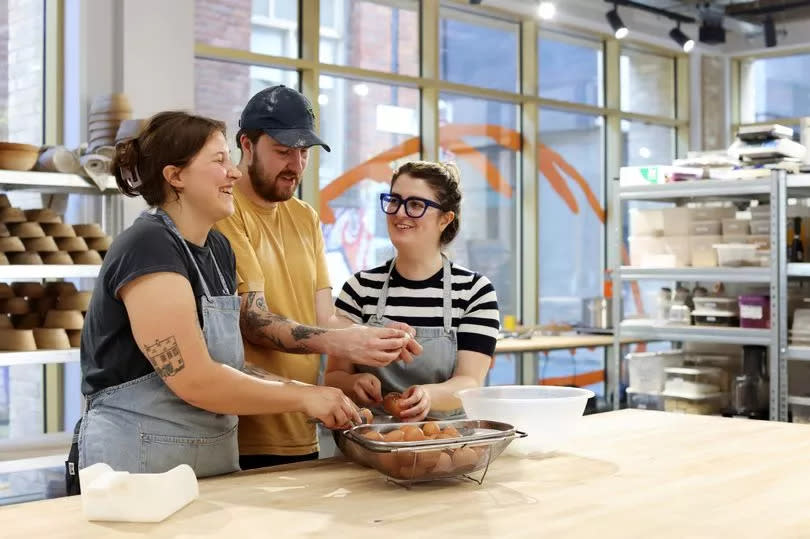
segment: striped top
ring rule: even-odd
[[[458,331],[458,349],[474,351],[490,356],[494,353],[500,318],[495,289],[488,278],[451,262],[453,315],[452,326]],[[424,281],[414,281],[403,278],[394,268],[391,278],[384,316],[394,321],[403,322],[415,327],[443,327],[443,269]],[[390,264],[389,262],[369,270],[356,273],[344,285],[335,305],[338,313],[348,317],[356,323],[367,323],[376,312],[376,308]]]

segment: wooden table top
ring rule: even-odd
[[[200,481],[200,498],[159,524],[85,522],[79,497],[57,499],[0,508],[0,536],[5,538],[198,537],[345,537],[349,538],[462,537],[569,537],[664,538],[727,537],[740,538],[809,537],[810,529],[810,427],[792,424],[626,410],[583,417],[578,433],[554,455],[526,460],[503,456],[493,462],[482,486],[466,481],[418,484],[409,490],[388,482],[376,472],[337,458],[232,475]]]

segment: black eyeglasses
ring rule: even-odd
[[[404,202],[406,215],[412,218],[421,218],[426,212],[429,207],[433,207],[443,211],[443,208],[437,203],[430,200],[418,197],[409,197],[404,199],[397,194],[387,193],[382,193],[380,197],[382,211],[387,214],[396,214]]]

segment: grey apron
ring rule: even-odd
[[[443,327],[415,327],[417,341],[423,346],[423,352],[408,365],[399,360],[381,368],[361,365],[355,365],[355,371],[374,374],[380,381],[383,396],[390,392],[402,392],[414,385],[442,383],[452,377],[457,363],[457,331],[452,326],[452,279],[450,261],[443,254]],[[378,301],[375,314],[366,323],[370,326],[383,327],[393,321],[384,316],[392,271],[395,265],[395,258],[391,263]],[[431,410],[428,415],[432,418],[441,419],[463,417],[463,410],[445,411]],[[374,410],[375,415],[385,413],[379,408]]]
[[[137,473],[161,473],[183,463],[191,466],[199,478],[238,471],[237,416],[217,414],[192,406],[176,396],[157,373],[153,372],[140,378],[99,391],[87,397],[87,409],[82,420],[79,435],[79,469],[102,461],[116,470]],[[200,278],[204,293],[201,302],[204,339],[213,360],[240,370],[244,364],[244,353],[239,324],[240,301],[237,295],[229,293],[226,281],[214,259],[222,295],[213,296],[187,244],[168,215],[158,208],[152,215],[160,219],[181,241]]]

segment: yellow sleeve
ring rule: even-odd
[[[244,221],[241,211],[237,209],[231,216],[218,222],[215,226],[228,239],[235,254],[237,279],[237,293],[241,295],[247,292],[265,292],[265,278],[257,256],[248,238]]]
[[[325,243],[322,231],[322,226],[319,217],[315,213],[314,220],[314,241],[316,265],[316,290],[320,290],[328,288],[332,288],[331,282],[328,270],[325,247]]]

